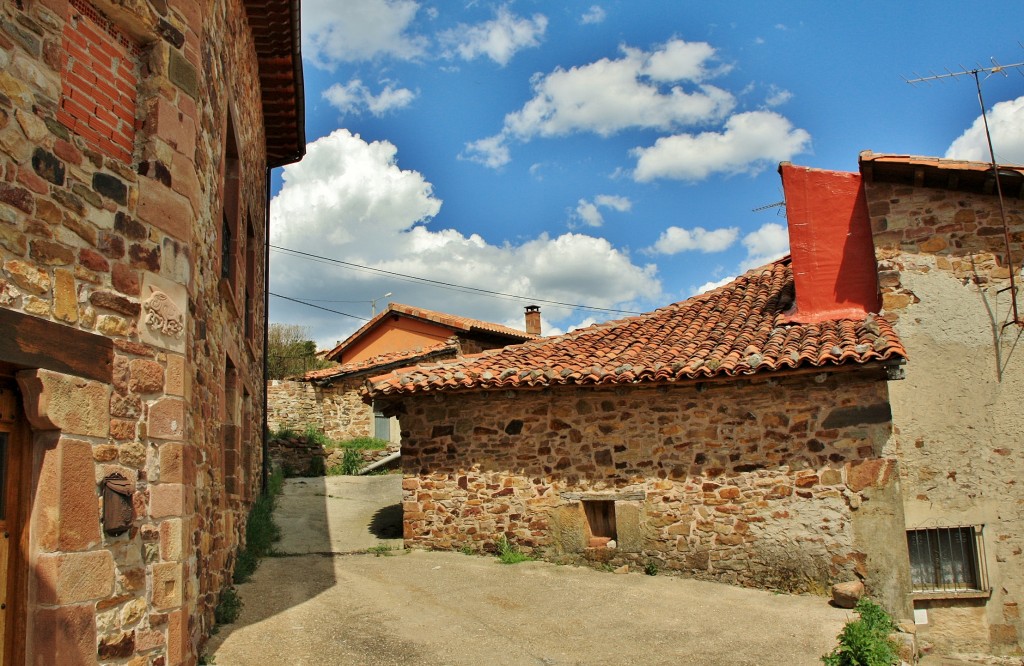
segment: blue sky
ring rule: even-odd
[[[370,316],[370,299],[390,300],[522,327],[523,300],[449,288],[384,273],[410,275],[477,289],[604,309],[588,310],[541,302],[545,332],[557,332],[678,301],[786,252],[785,220],[778,209],[752,210],[782,200],[777,162],[854,171],[860,150],[986,159],[973,81],[910,86],[901,77],[1023,59],[1024,4],[1007,3],[994,15],[965,2],[599,2],[354,0],[304,0],[302,21],[308,158],[275,173],[271,242],[284,248],[346,262],[346,266],[274,249],[271,255],[271,292],[353,315],[349,318],[272,296],[270,321],[302,324],[322,346],[346,337]],[[1000,161],[1024,163],[1024,75],[991,76],[983,85]]]

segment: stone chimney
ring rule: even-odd
[[[539,336],[541,333],[541,322],[540,307],[535,305],[531,305],[525,307],[525,319],[526,333]]]
[[[867,311],[877,313],[880,307],[874,247],[864,190],[860,174],[805,168],[784,161],[779,168],[785,196],[795,290],[795,306],[788,314],[791,322],[816,323],[831,319],[862,318]]]

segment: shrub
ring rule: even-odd
[[[340,467],[340,474],[345,475],[356,475],[362,469],[364,462],[360,453],[355,449],[346,449]]]
[[[287,426],[283,426],[277,430],[270,433],[270,439],[290,439],[297,436],[299,434],[293,429]]]
[[[240,613],[243,605],[242,601],[233,587],[227,587],[222,592],[214,613],[215,622],[219,625],[226,624],[231,624],[236,620]]]
[[[532,560],[533,558],[519,551],[515,545],[510,543],[504,534],[497,540],[498,556],[499,561],[504,564],[513,564]]]
[[[832,652],[822,657],[823,663],[827,666],[890,666],[899,662],[896,647],[889,638],[889,634],[896,628],[890,615],[877,604],[864,597],[858,601],[855,610],[860,618],[848,622],[838,636],[839,644]]]
[[[313,456],[309,462],[306,475],[312,477],[324,476],[325,472],[325,459],[319,456]]]
[[[325,448],[330,448],[334,443],[321,431],[315,425],[309,424],[304,433],[304,437],[309,444],[313,444]]]
[[[659,570],[657,562],[653,560],[648,560],[644,565],[644,573],[649,576],[656,576]]]

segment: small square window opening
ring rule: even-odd
[[[593,548],[600,547],[607,547],[610,542],[617,539],[615,514],[615,500],[584,500],[583,505],[587,521],[589,546]]]

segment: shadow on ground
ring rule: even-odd
[[[397,550],[402,547],[401,475],[301,477],[287,479],[273,516],[281,531],[281,539],[275,546],[275,555],[262,561],[254,577],[258,579],[262,568],[272,568],[293,559],[304,573],[299,582],[273,586],[272,594],[266,593],[267,587],[247,583],[238,585],[237,589],[245,610],[235,623],[220,626],[207,644],[206,653],[211,655],[234,633],[307,602],[337,585],[333,556],[365,552],[381,544]]]
[[[381,508],[375,513],[370,523],[369,528],[370,532],[379,539],[397,539],[402,537],[403,529],[403,512],[401,503],[397,503],[392,505]]]

